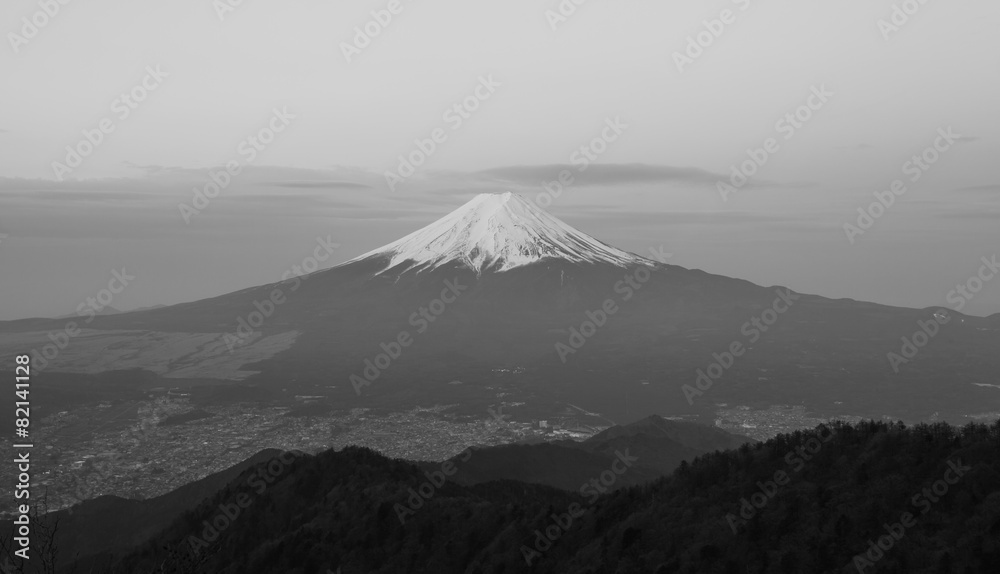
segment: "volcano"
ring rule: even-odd
[[[556,260],[579,264],[609,264],[614,266],[649,265],[650,261],[607,245],[575,229],[534,206],[520,196],[507,192],[502,194],[480,194],[458,209],[435,222],[397,241],[351,260],[347,264],[372,260],[387,260],[386,271],[401,273],[436,269],[449,264],[461,264],[477,272],[500,272],[549,260]]]
[[[700,417],[712,423],[725,405],[800,405],[815,413],[905,418],[960,417],[999,404],[994,377],[1000,366],[998,322],[933,308],[910,309],[803,294],[667,264],[617,249],[571,227],[515,194],[482,194],[426,227],[333,268],[208,299],[173,306],[96,317],[54,358],[39,357],[50,333],[65,328],[65,320],[28,320],[0,323],[0,347],[9,357],[32,348],[43,378],[79,374],[123,384],[119,372],[142,373],[161,386],[232,384],[327,397],[336,404],[396,408],[433,404],[457,404],[479,414],[501,395],[541,414],[556,409],[579,409],[625,423],[653,414]],[[919,352],[894,365],[888,359],[934,315],[951,317]]]

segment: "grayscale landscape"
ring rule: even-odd
[[[988,573],[1000,565],[1000,189],[992,164],[1000,151],[998,6],[987,2],[851,1],[828,5],[747,0],[618,4],[581,0],[481,4],[392,0],[353,5],[244,2],[18,1],[0,8],[9,47],[0,57],[0,150],[0,365],[8,380],[0,505],[0,573],[410,573]]]

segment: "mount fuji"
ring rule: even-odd
[[[586,410],[623,424],[653,414],[697,417],[713,423],[724,405],[799,405],[816,414],[927,419],[934,413],[955,419],[1000,403],[993,385],[1000,366],[1000,326],[996,321],[947,312],[954,318],[894,372],[890,359],[940,308],[910,309],[800,294],[652,260],[614,248],[564,223],[515,194],[481,195],[422,229],[328,270],[189,303],[96,317],[37,375],[76,392],[74,384],[210,389],[224,397],[320,395],[335,404],[395,408],[448,403],[479,416],[502,398],[542,420],[555,411]],[[65,328],[65,321],[36,319],[0,323],[0,351],[10,356],[48,344],[48,334]],[[771,316],[781,295],[795,301],[785,312]]]
[[[353,259],[347,264],[371,260],[389,260],[385,271],[398,272],[432,270],[451,263],[460,263],[480,274],[484,272],[501,272],[547,260],[557,260],[580,264],[608,264],[624,268],[630,265],[655,265],[650,261],[607,245],[575,229],[534,206],[520,196],[507,192],[502,194],[480,194],[458,209],[427,226],[394,242]]]

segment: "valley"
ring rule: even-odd
[[[471,446],[482,447],[519,443],[530,444],[563,440],[583,440],[616,423],[615,418],[568,403],[548,406],[527,404],[499,386],[482,390],[494,394],[491,402],[485,395],[480,409],[458,404],[431,404],[404,409],[337,405],[314,394],[246,401],[221,399],[201,390],[190,392],[155,390],[123,400],[113,398],[71,406],[57,412],[47,412],[35,421],[33,438],[38,448],[34,489],[48,492],[50,508],[57,509],[108,494],[138,500],[158,496],[248,459],[264,448],[305,451],[312,454],[353,445],[368,447],[390,457],[416,461],[443,461]],[[705,417],[682,412],[659,412],[664,418],[702,423],[762,441],[783,433],[809,429],[834,419],[852,423],[866,418],[845,412],[824,417],[799,405],[741,405],[718,402]],[[1000,416],[1000,412],[966,414],[965,421],[987,422]],[[880,418],[892,421],[901,418],[888,413]],[[918,422],[902,416],[906,423]]]
[[[466,487],[503,479],[573,491],[629,449],[642,459],[614,487],[641,486],[719,451],[815,428],[821,422],[990,422],[1000,415],[1000,395],[995,387],[1000,323],[938,309],[908,309],[799,293],[675,266],[620,251],[568,226],[513,194],[481,195],[427,227],[331,269],[180,305],[94,316],[85,329],[70,329],[66,318],[0,322],[0,353],[8,357],[29,352],[32,358],[32,489],[47,497],[48,509],[65,511],[83,531],[88,517],[143,511],[160,518],[145,527],[151,536],[182,511],[171,500],[195,504],[255,461],[285,450],[323,457],[368,448],[379,456],[417,463],[430,473],[470,449],[477,455],[462,465],[453,482]],[[914,326],[946,312],[951,317],[911,361],[895,366],[885,357]],[[141,538],[124,518],[114,525],[133,545]],[[5,501],[0,513],[13,513],[13,501]],[[0,479],[13,481],[8,465]]]

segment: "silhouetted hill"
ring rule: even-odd
[[[738,447],[745,442],[754,442],[749,438],[731,434],[720,429],[695,423],[666,420],[656,414],[628,425],[612,427],[584,441],[561,440],[549,443],[508,445],[475,449],[472,456],[458,455],[451,460],[457,470],[452,479],[461,484],[469,485],[498,480],[514,480],[576,491],[590,479],[608,468],[620,455],[637,458],[630,471],[616,482],[614,488],[637,485],[671,473],[684,460],[690,461],[701,454]],[[420,463],[421,468],[432,470],[440,467],[440,463]]]
[[[466,462],[461,455],[450,460],[457,470],[452,478],[457,484],[470,485],[500,480],[514,480],[526,483],[545,485],[576,492],[591,478],[608,469],[617,458],[613,453],[609,456],[563,445],[550,443],[531,445],[507,445],[473,450]],[[615,483],[614,488],[636,485],[658,478],[664,474],[637,461],[628,473]],[[421,469],[433,471],[441,468],[441,463],[420,463]],[[628,456],[633,456],[626,448],[621,451]],[[692,458],[699,453],[693,453]]]
[[[744,443],[756,441],[748,437],[733,434],[718,428],[690,422],[665,419],[656,414],[628,425],[611,427],[583,442],[580,446],[590,452],[613,456],[615,452],[628,449],[642,460],[642,464],[655,469],[662,474],[669,474],[685,460],[689,461],[701,454],[740,447]]]
[[[587,440],[584,444],[594,444],[624,436],[648,435],[668,438],[687,447],[708,452],[736,448],[747,442],[755,442],[754,439],[741,435],[737,435],[721,429],[691,422],[664,418],[658,415],[652,415],[643,419],[624,426],[613,426]]]
[[[65,564],[74,559],[86,562],[87,557],[110,551],[119,551],[134,547],[145,542],[174,522],[182,513],[194,509],[202,500],[215,494],[235,479],[245,470],[259,463],[269,461],[282,452],[278,450],[267,449],[232,467],[183,486],[164,495],[144,500],[125,499],[117,496],[102,496],[50,514],[50,518],[59,520],[59,533],[56,540],[61,562]]]
[[[855,560],[870,560],[864,571],[911,573],[952,572],[993,572],[1000,558],[1000,421],[990,425],[968,425],[960,430],[942,423],[905,428],[901,423],[866,422],[795,433],[734,450],[706,454],[651,483],[592,496],[510,481],[499,481],[468,487],[426,476],[420,468],[358,447],[299,457],[278,465],[269,485],[252,486],[266,465],[248,471],[194,510],[186,513],[151,543],[141,546],[106,571],[115,573],[188,572],[257,574],[458,573],[685,573],[856,572]],[[881,542],[888,550],[871,549]]]

